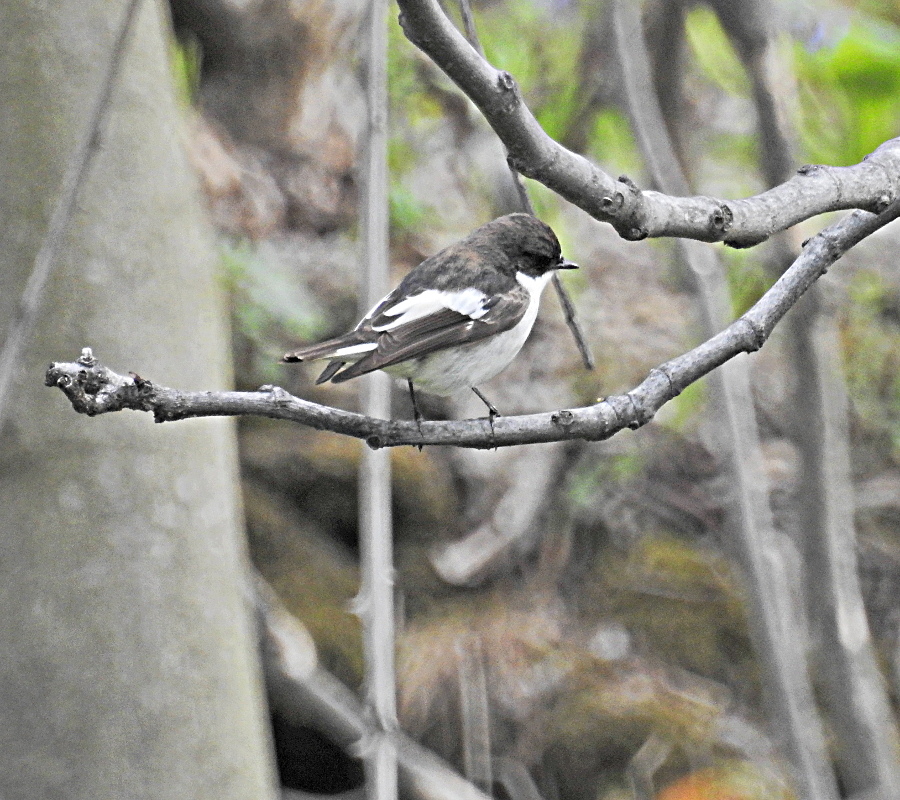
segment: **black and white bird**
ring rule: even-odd
[[[379,369],[408,381],[416,416],[419,420],[414,387],[443,397],[470,387],[487,405],[492,419],[498,413],[476,386],[500,373],[517,355],[529,335],[537,315],[540,297],[555,270],[578,268],[562,256],[560,244],[551,228],[530,214],[514,213],[488,222],[463,239],[428,258],[408,273],[398,286],[371,309],[352,331],[330,340],[285,354],[286,363],[326,359],[330,362],[315,383],[345,381]]]

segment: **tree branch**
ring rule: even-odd
[[[661,407],[694,382],[738,354],[754,352],[762,346],[778,322],[799,298],[840,256],[864,238],[900,216],[900,200],[878,216],[858,210],[811,238],[795,262],[747,313],[699,346],[651,370],[647,378],[627,394],[609,397],[590,406],[528,415],[477,419],[458,421],[399,421],[378,419],[302,400],[277,387],[266,386],[255,392],[185,392],[155,385],[136,375],[122,376],[99,364],[87,347],[76,362],[50,364],[44,383],[59,388],[68,396],[75,410],[90,416],[126,409],[152,412],[157,423],[204,416],[254,415],[290,420],[307,426],[364,439],[373,448],[404,445],[449,445],[485,448],[577,439],[592,441],[607,439],[624,428],[638,428],[650,421]]]
[[[398,0],[401,11],[400,22],[407,37],[439,66],[477,106],[507,148],[511,165],[525,176],[539,181],[599,220],[609,223],[626,240],[673,236],[748,248],[814,215],[836,210],[861,209],[880,214],[900,196],[900,138],[888,140],[860,164],[848,167],[804,166],[787,182],[749,199],[725,200],[702,196],[674,197],[652,191],[642,191],[626,178],[614,179],[584,157],[564,148],[548,136],[525,104],[513,75],[493,67],[474,49],[441,10],[438,0]]]
[[[312,720],[314,725],[345,747],[364,751],[371,741],[384,732],[373,722],[355,693],[332,674],[317,665],[315,648],[301,624],[284,608],[277,595],[260,575],[255,574],[253,582],[254,598],[260,630],[262,660],[268,693],[273,707],[286,717],[305,724]],[[387,734],[396,748],[400,771],[406,795],[417,800],[489,800],[488,796],[462,777],[440,758],[394,726]]]

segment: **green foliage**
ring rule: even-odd
[[[700,380],[689,385],[675,398],[667,404],[666,411],[662,416],[660,422],[670,429],[682,433],[688,430],[696,419],[699,412],[706,407],[707,399],[707,385],[706,380]]]
[[[686,37],[691,50],[692,56],[705,78],[728,94],[745,97],[750,95],[750,85],[745,71],[727,36],[722,28],[717,15],[709,7],[701,6],[690,11],[685,20]]]
[[[875,19],[890,23],[896,26],[900,26],[900,3],[881,0],[856,0],[855,4],[858,11],[866,13]]]
[[[855,163],[886,139],[897,135],[897,122],[900,117],[900,30],[897,25],[856,10],[848,30],[834,43],[814,50],[797,40],[792,49],[800,101],[800,112],[797,122],[809,160],[833,164]],[[723,93],[740,98],[751,97],[750,83],[743,67],[714,13],[706,6],[690,11],[686,19],[686,32],[693,59],[703,79]],[[711,158],[746,161],[756,148],[751,137],[730,135],[721,145],[722,153],[710,151]]]
[[[900,293],[895,286],[888,285],[880,274],[869,271],[860,271],[851,282],[848,315],[843,327],[844,349],[849,392],[865,427],[886,438],[891,456],[896,463],[900,463]]]
[[[445,111],[435,93],[422,78],[423,63],[418,52],[405,38],[399,25],[389,25],[388,69],[390,137],[388,147],[388,165],[390,177],[389,207],[392,236],[401,237],[419,230],[428,221],[432,208],[407,187],[406,179],[416,166],[423,150],[422,141],[446,123]]]
[[[477,16],[479,34],[488,60],[496,67],[510,72],[516,79],[531,109],[546,132],[555,139],[561,139],[570,126],[574,115],[578,110],[581,39],[583,26],[576,13],[527,2],[492,3]]]
[[[170,39],[169,56],[172,74],[176,85],[176,91],[181,102],[186,106],[192,105],[195,101],[199,90],[202,59],[202,53],[200,45],[196,38],[177,39],[173,35]]]
[[[754,194],[762,190],[759,167],[759,148],[750,78],[716,15],[706,5],[694,9],[685,17],[686,35],[690,56],[685,81],[685,90],[696,109],[707,109],[711,111],[691,133],[689,144],[698,163],[694,170],[704,185],[695,189],[739,197]]]
[[[822,163],[839,164],[855,163],[885,140],[898,134],[897,124],[900,119],[900,31],[897,27],[857,14],[852,25],[837,44],[811,52],[799,44],[795,48],[802,114],[802,128],[804,143],[811,160]]]
[[[615,165],[617,173],[636,175],[640,173],[643,163],[632,134],[630,124],[624,115],[617,109],[608,108],[601,111],[595,116],[590,143],[591,155],[599,161]]]
[[[281,344],[287,341],[311,341],[322,335],[326,328],[326,320],[320,308],[312,304],[309,298],[300,291],[295,280],[262,259],[248,243],[219,245],[222,271],[232,303],[234,332],[253,343],[257,361],[252,366],[258,380],[273,382],[279,379],[279,363],[282,351]]]
[[[484,124],[472,105],[447,78],[406,40],[399,25],[389,27],[390,144],[391,196],[391,219],[394,236],[414,232],[439,216],[441,196],[423,197],[409,188],[410,178],[437,141],[448,133],[455,135],[460,152],[465,152],[466,138],[473,129]],[[577,78],[583,25],[575,12],[552,15],[549,9],[527,2],[502,2],[475,10],[478,33],[489,60],[498,68],[510,71],[518,82],[529,106],[550,136],[562,138],[578,109],[579,82]],[[479,185],[479,175],[464,171],[471,197],[484,196],[486,209],[496,195],[494,188]],[[457,5],[449,2],[447,9],[462,29]],[[557,208],[558,199],[548,204]]]
[[[767,273],[758,252],[720,248],[718,255],[724,263],[729,284],[732,303],[732,315],[736,318],[743,314],[761,298],[772,282]]]
[[[611,599],[613,614],[628,630],[641,632],[659,653],[666,653],[666,658],[706,676],[719,676],[739,665],[749,670],[751,655],[746,637],[743,603],[727,561],[717,553],[664,534],[646,534],[626,556],[609,550],[604,554],[602,583]]]
[[[403,179],[415,164],[415,150],[401,133],[391,138],[388,145],[388,167],[391,178],[389,190],[389,211],[392,234],[400,236],[419,230],[427,224],[434,213],[434,209],[430,207],[406,185]]]
[[[419,197],[400,182],[393,183],[389,191],[389,210],[391,231],[398,235],[407,234],[421,229],[432,216],[435,211],[426,206]]]
[[[568,484],[568,498],[574,508],[586,508],[592,506],[599,488],[626,483],[640,475],[646,466],[646,458],[642,452],[630,450],[622,453],[612,453],[603,459],[585,459],[571,472]]]
[[[900,29],[897,25],[897,15],[878,18],[858,7],[848,14],[851,21],[833,42],[814,50],[797,40],[782,54],[794,58],[799,109],[796,120],[805,153],[797,158],[820,163],[852,165],[884,141],[898,134],[897,124],[900,119]],[[866,427],[889,442],[895,458],[900,457],[900,336],[896,323],[886,319],[884,308],[890,304],[890,291],[873,273],[860,273],[851,288],[853,304],[844,330],[851,395]],[[691,11],[686,21],[692,61],[707,89],[745,100],[750,97],[750,87],[744,69],[715,16],[707,7]],[[770,282],[757,254],[724,250],[719,254],[726,259],[734,316],[740,315],[761,296]],[[704,158],[733,172],[743,164],[756,173],[756,132],[745,134],[728,129],[698,134],[705,137]],[[740,175],[729,175],[729,192],[747,194]],[[678,398],[678,403],[693,406],[692,398]],[[681,423],[687,418],[681,408],[675,416]]]

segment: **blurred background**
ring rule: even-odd
[[[461,766],[464,676],[480,671],[487,683],[492,752],[526,764],[544,797],[627,798],[622,775],[652,732],[679,743],[657,777],[666,798],[788,798],[777,747],[766,751],[759,668],[748,638],[744,585],[723,525],[731,484],[711,432],[702,382],[669,404],[651,425],[601,444],[568,443],[483,453],[440,448],[394,450],[397,590],[403,614],[399,682],[402,726]],[[191,117],[191,154],[216,224],[230,292],[237,382],[242,389],[273,381],[305,399],[356,409],[356,386],[313,386],[316,369],[277,364],[284,349],[344,331],[357,319],[356,166],[365,117],[357,48],[363,18],[356,2],[262,3],[251,13],[235,2],[173,2],[177,39],[172,53]],[[595,372],[584,371],[555,299],[548,296],[535,331],[520,358],[485,390],[505,414],[584,404],[633,387],[654,366],[699,341],[696,302],[667,241],[629,243],[537,184],[527,182],[539,215],[552,225],[581,272],[566,278],[598,362]],[[357,584],[356,476],[360,447],[353,440],[264,420],[243,419],[239,427],[245,505],[253,561],[313,634],[322,661],[352,685],[362,676],[359,626],[347,608]],[[897,231],[887,230],[850,253],[822,282],[838,325],[850,413],[860,579],[881,666],[896,703],[900,572],[900,277],[896,269]],[[392,261],[397,280],[417,262],[486,220],[516,208],[502,147],[469,101],[392,24],[390,28],[390,184]],[[900,14],[884,3],[783,2],[774,4],[779,99],[794,134],[795,168],[806,163],[854,164],[895,133],[900,114]],[[474,4],[487,59],[516,77],[531,108],[549,135],[610,171],[649,184],[631,130],[614,59],[607,3],[557,0],[499,0]],[[752,85],[716,11],[706,5],[646,3],[649,52],[661,78],[680,72],[680,96],[662,102],[682,159],[698,193],[741,198],[764,190]],[[803,551],[799,501],[801,460],[790,433],[792,369],[780,330],[752,362],[754,398],[775,523]],[[769,246],[722,252],[735,316],[770,286]],[[480,413],[475,399],[464,396],[440,403],[426,399],[429,416],[457,418]],[[744,752],[721,730],[739,724],[746,727]],[[403,387],[397,385],[394,416],[411,415]],[[802,227],[808,237],[826,222],[816,218]]]
[[[510,776],[527,771],[529,790],[548,800],[623,800],[637,796],[631,776],[642,755],[650,758],[657,800],[793,799],[790,765],[765,707],[765,674],[754,649],[747,574],[733,544],[728,509],[735,490],[705,380],[669,403],[651,424],[599,444],[574,442],[484,452],[435,447],[393,450],[399,692],[401,727],[463,771],[472,763],[465,730],[473,712],[486,722],[495,797],[527,797]],[[316,367],[278,363],[284,351],[348,330],[358,318],[358,164],[365,134],[365,98],[360,49],[366,9],[351,0],[172,0],[168,58],[187,132],[186,150],[215,230],[216,272],[227,293],[234,380],[240,390],[275,383],[301,398],[356,411],[357,385],[315,386]],[[548,291],[534,332],[517,361],[483,389],[505,415],[589,404],[634,387],[650,369],[704,339],[696,289],[671,241],[623,242],[612,230],[533,182],[525,181],[538,214],[558,233],[565,255],[583,268],[565,277],[598,365],[585,371],[555,296]],[[864,600],[880,688],[890,706],[881,737],[893,743],[900,677],[900,237],[894,225],[859,245],[822,279],[821,304],[834,327],[841,382],[849,398],[849,460],[856,551],[844,552]],[[251,561],[311,635],[320,665],[354,688],[364,678],[359,620],[349,610],[360,580],[356,488],[361,445],[355,440],[266,419],[241,418],[237,425],[243,507]],[[900,11],[894,3],[780,0],[747,6],[768,13],[767,68],[795,169],[806,163],[854,165],[896,132],[900,114]],[[393,279],[480,224],[517,207],[503,149],[478,112],[438,68],[404,38],[392,6],[390,30],[390,236]],[[473,9],[488,61],[514,74],[530,107],[551,137],[643,187],[653,185],[634,137],[615,53],[609,4],[601,0],[479,0]],[[754,83],[741,48],[741,4],[653,0],[642,5],[648,50],[670,136],[695,193],[727,198],[747,197],[767,188]],[[798,366],[783,328],[749,362],[764,474],[782,555],[793,578],[791,603],[802,613],[819,578],[804,512],[805,481],[796,425]],[[361,764],[326,736],[328,725],[286,719],[275,711],[273,722],[282,784],[296,791],[325,794],[360,790]],[[815,624],[803,623],[796,647],[812,651],[811,673],[840,796],[863,797],[864,783],[842,752],[841,717],[828,712],[834,684],[819,678],[830,654]],[[732,316],[742,314],[771,284],[777,253],[768,242],[749,250],[717,249],[726,273]],[[483,413],[476,397],[420,398],[426,417],[458,419]],[[393,416],[412,418],[405,386],[396,385]],[[802,224],[797,241],[819,231],[831,218]],[[150,362],[140,373],[165,382]]]

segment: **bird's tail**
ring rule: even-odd
[[[308,346],[285,354],[283,358],[283,362],[301,362],[333,358],[341,358],[347,361],[354,361],[377,346],[377,344],[355,330],[341,336],[313,345]]]
[[[284,355],[283,361],[290,363],[327,359],[331,362],[316,381],[317,385],[333,378],[340,368],[349,362],[355,362],[377,347],[377,343],[368,339],[358,331],[352,331],[344,335],[330,340],[293,351]]]

